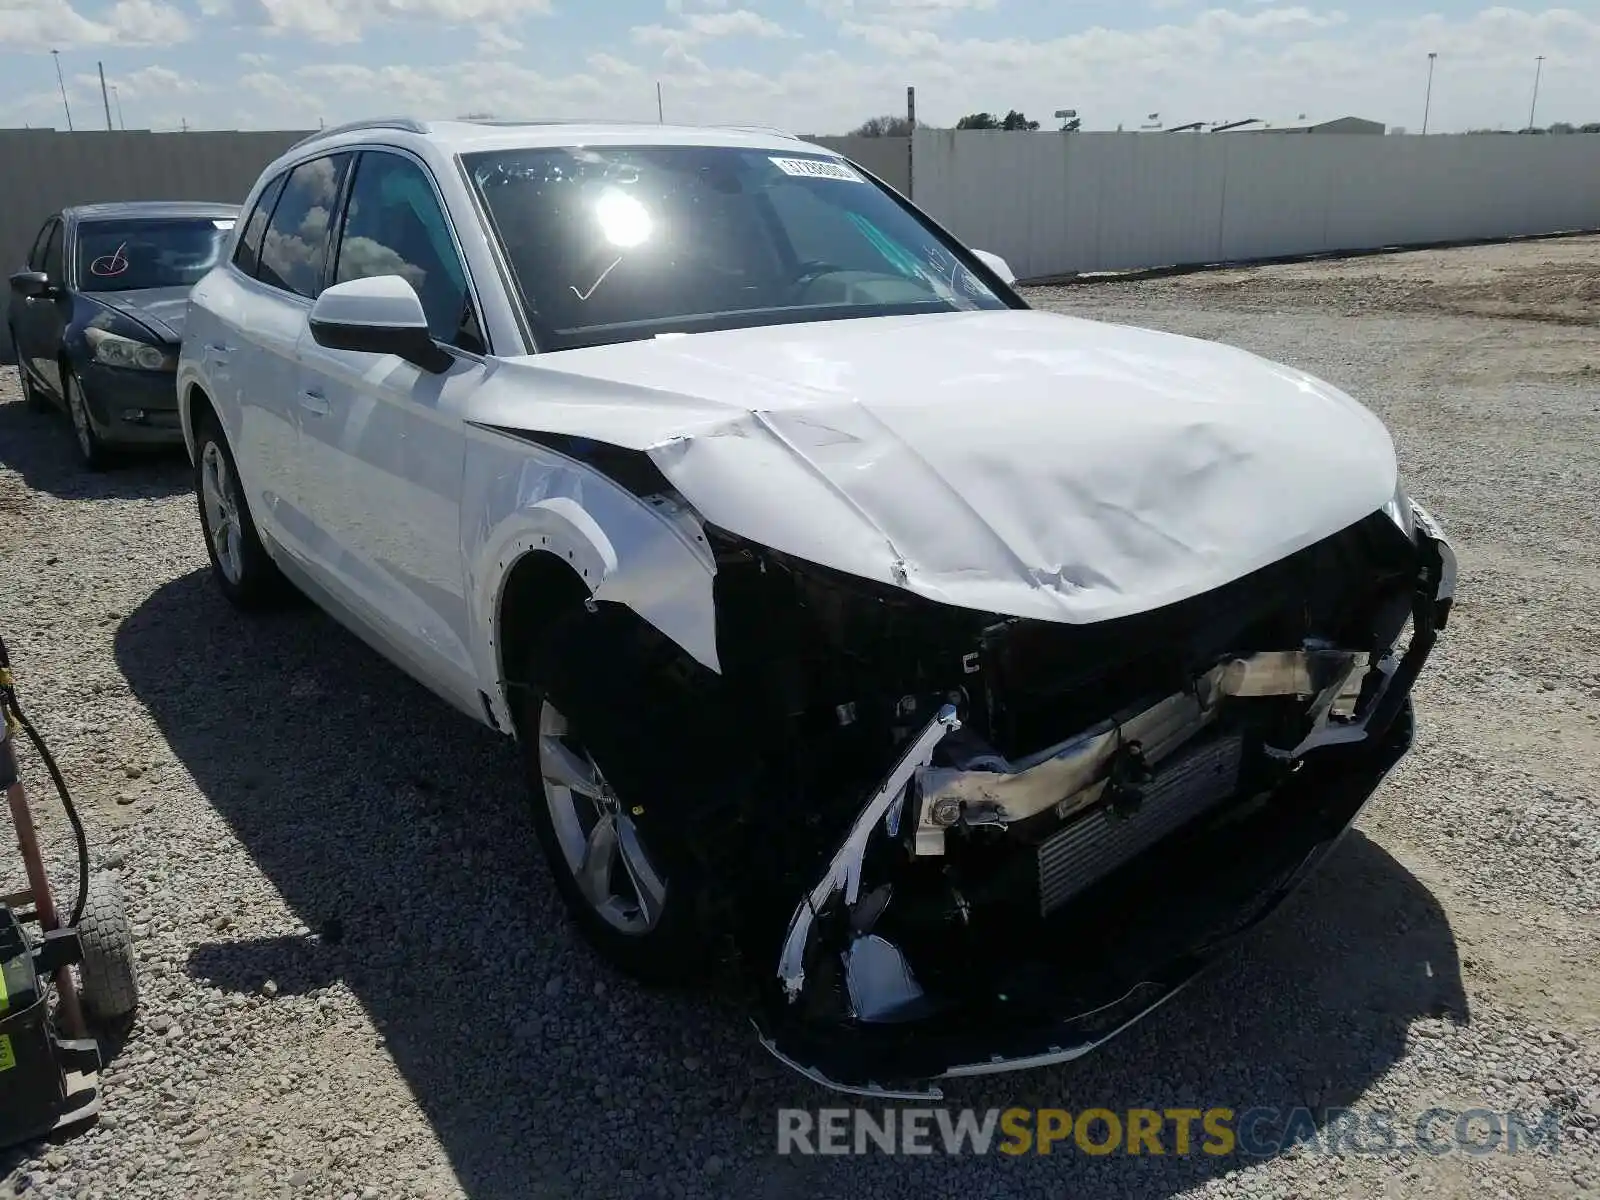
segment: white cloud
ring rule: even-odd
[[[169,68],[160,66],[149,66],[124,74],[107,74],[107,84],[116,86],[120,97],[125,100],[145,99],[195,93],[206,90],[200,83]],[[74,76],[75,94],[80,90],[95,97],[99,96],[99,76],[85,73]]]
[[[191,32],[189,22],[180,9],[157,0],[118,0],[92,19],[83,15],[67,0],[0,0],[0,46],[15,50],[66,49],[96,45],[140,46],[176,43],[187,39]]]
[[[274,34],[301,34],[324,42],[347,43],[359,41],[365,28],[387,22],[409,20],[467,24],[533,15],[548,15],[552,10],[552,0],[243,0],[253,8],[257,22]]]
[[[965,12],[981,12],[995,9],[999,0],[807,0],[807,5],[835,21],[857,23],[883,20],[898,24],[933,24],[948,20]]]
[[[478,52],[488,57],[494,57],[515,52],[523,49],[523,43],[506,31],[502,25],[492,22],[479,27]]]
[[[665,52],[683,53],[689,48],[712,40],[743,37],[773,39],[794,36],[777,23],[746,8],[728,11],[692,13],[684,16],[680,24],[670,26],[657,24],[632,27],[630,35],[635,44],[661,46]]]
[[[252,52],[242,52],[237,55],[238,60],[245,65],[259,67],[267,65],[274,61],[274,56],[268,53]]]

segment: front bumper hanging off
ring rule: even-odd
[[[1292,772],[1273,793],[1273,804],[1230,825],[1213,856],[1215,878],[1191,880],[1192,862],[1205,860],[1205,830],[1190,838],[1191,863],[1180,868],[1160,846],[1127,864],[1117,901],[1120,926],[1134,928],[1126,897],[1143,897],[1163,930],[1137,968],[1130,970],[1125,955],[1066,954],[1073,964],[1058,1014],[1043,1015],[1038,1005],[1009,1005],[1005,994],[980,1012],[945,1014],[930,1019],[817,1021],[806,1013],[807,964],[815,954],[819,919],[830,910],[853,913],[862,899],[862,873],[868,845],[881,830],[892,838],[908,832],[914,854],[942,854],[943,824],[953,812],[974,812],[988,825],[1028,819],[1051,807],[1083,808],[1098,799],[1118,730],[1095,729],[1020,765],[987,763],[963,771],[932,766],[936,749],[962,726],[955,707],[946,706],[913,738],[859,813],[824,873],[795,909],[779,953],[776,998],[756,1021],[763,1045],[793,1069],[830,1089],[883,1097],[937,1097],[938,1080],[1057,1064],[1085,1055],[1171,998],[1272,912],[1327,856],[1413,742],[1415,723],[1409,693],[1448,618],[1456,586],[1456,557],[1431,515],[1412,504],[1419,567],[1407,649],[1370,663],[1363,675],[1355,654],[1319,647],[1234,660],[1198,679],[1192,693],[1167,699],[1141,714],[1144,736],[1200,727],[1219,695],[1312,694],[1311,728],[1298,745],[1273,751]],[[880,987],[916,989],[900,952],[882,938],[861,935],[844,955],[847,973],[858,950]],[[1181,876],[1194,891],[1174,897],[1164,881]],[[1083,926],[1061,923],[1061,940],[1070,944]],[[1095,889],[1089,889],[1083,908],[1095,913]],[[1188,903],[1198,893],[1216,903]]]

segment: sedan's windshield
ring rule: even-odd
[[[838,159],[823,155],[721,147],[568,147],[479,153],[465,156],[465,164],[500,239],[540,347],[555,350],[685,332],[840,318],[1007,307],[941,238],[879,187]]]
[[[96,222],[79,225],[77,243],[77,275],[81,291],[102,292],[193,286],[219,261],[234,222],[231,218],[194,218],[184,217]]]

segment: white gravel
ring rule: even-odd
[[[121,869],[138,929],[142,1020],[111,1061],[100,1125],[61,1145],[0,1153],[0,1193],[85,1200],[253,1197],[898,1196],[1600,1196],[1600,453],[1600,351],[1587,302],[1600,276],[1600,240],[1576,239],[1035,291],[1040,305],[1232,341],[1323,375],[1374,406],[1394,430],[1407,481],[1457,540],[1464,580],[1459,607],[1419,689],[1422,740],[1332,862],[1245,951],[1118,1042],[1080,1065],[950,1088],[949,1103],[982,1107],[1345,1105],[1411,1117],[1435,1105],[1561,1112],[1560,1153],[1335,1158],[1298,1151],[1269,1158],[778,1158],[775,1110],[841,1102],[773,1066],[736,1012],[699,996],[646,994],[601,968],[568,931],[535,853],[512,748],[453,714],[312,609],[247,621],[227,609],[206,578],[186,466],[176,459],[141,462],[98,478],[75,467],[65,421],[24,412],[11,371],[0,376],[0,617],[27,704],[77,791],[98,858]],[[32,758],[24,765],[64,887],[70,887],[64,823]],[[0,849],[0,891],[13,881],[14,856]]]

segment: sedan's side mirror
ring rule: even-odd
[[[454,359],[433,341],[419,297],[409,282],[397,274],[360,278],[328,287],[315,301],[309,315],[310,332],[318,345],[333,349],[398,356],[431,373],[443,373]]]
[[[11,275],[9,280],[12,291],[16,294],[29,298],[43,298],[53,295],[56,290],[45,272],[31,269],[21,271]]]
[[[1016,281],[1016,276],[1004,258],[987,251],[974,249],[972,253],[1009,285]]]

